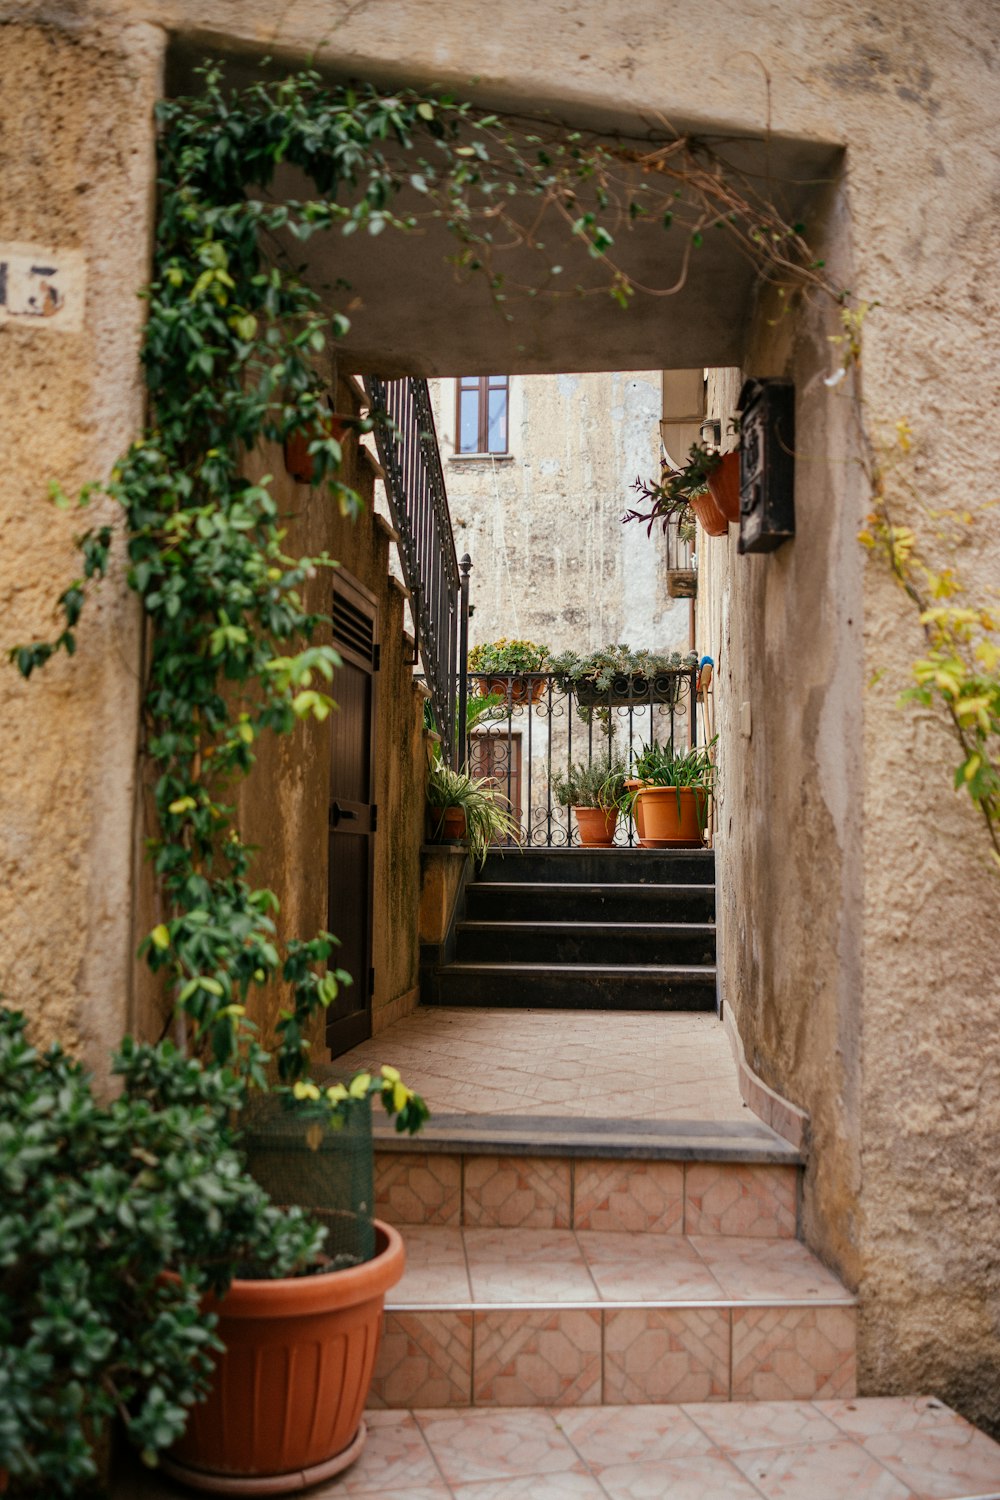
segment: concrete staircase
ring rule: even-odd
[[[380,1136],[377,1149],[376,1212],[405,1230],[408,1272],[390,1297],[371,1404],[395,1408],[547,1407],[851,1397],[855,1389],[855,1306],[853,1297],[796,1237],[800,1159],[788,1145],[756,1120],[723,1124],[521,1119],[438,1118],[418,1145]]]
[[[447,960],[424,969],[421,994],[424,1004],[647,1010],[715,1010],[714,854],[709,850],[658,850],[528,849],[489,853],[483,872],[466,888],[464,912],[457,924]]]

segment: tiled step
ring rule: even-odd
[[[470,882],[466,892],[466,916],[472,920],[510,921],[573,920],[585,909],[590,919],[614,924],[664,920],[664,913],[677,922],[712,922],[715,914],[715,886],[704,882],[665,884],[627,882],[592,884],[568,881],[527,882],[481,880]]]
[[[368,1411],[368,1444],[349,1472],[309,1493],[316,1500],[358,1496],[413,1500],[932,1500],[995,1500],[1000,1491],[1000,1446],[939,1401],[925,1396],[867,1399],[562,1408],[558,1410],[461,1408],[445,1411]],[[114,1493],[114,1500],[184,1500],[189,1493],[134,1460]]]
[[[580,901],[577,920],[465,920],[457,924],[456,961],[475,963],[490,959],[521,963],[609,965],[715,965],[715,927],[713,923],[668,921],[609,924],[606,920],[597,919],[589,904]]]
[[[714,883],[714,854],[713,850],[575,849],[533,849],[490,851],[480,876],[487,882],[511,881],[516,883],[565,882],[591,884],[638,883],[645,884]]]
[[[850,1293],[797,1240],[785,1238],[430,1226],[407,1230],[408,1270],[387,1300],[384,1337],[373,1386],[372,1404],[396,1407],[489,1406],[568,1406],[851,1397],[855,1388],[855,1306]]]
[[[561,1229],[669,1235],[793,1238],[796,1234],[799,1178],[798,1158],[785,1143],[758,1124],[759,1139],[734,1126],[741,1133],[716,1141],[716,1159],[707,1159],[713,1144],[705,1126],[677,1133],[663,1142],[654,1128],[636,1145],[612,1143],[613,1156],[595,1156],[606,1144],[589,1129],[575,1145],[571,1120],[526,1121],[522,1154],[488,1124],[476,1134],[472,1123],[430,1123],[446,1139],[406,1142],[380,1136],[375,1157],[376,1215],[405,1230],[410,1226]],[[559,1131],[561,1154],[539,1155],[544,1125]],[[672,1156],[639,1159],[644,1144],[647,1151],[672,1151]],[[728,1154],[734,1147],[743,1153],[740,1161]]]
[[[674,1010],[715,1010],[715,965],[621,965],[465,962],[449,964],[425,976],[421,989],[422,1004],[437,1005],[568,1008],[575,1009]]]

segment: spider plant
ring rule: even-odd
[[[520,830],[510,810],[509,800],[499,792],[491,778],[475,778],[464,772],[456,771],[439,760],[429,768],[426,792],[434,837],[440,838],[446,810],[459,807],[465,815],[466,834],[472,855],[481,868],[490,846],[497,843],[520,842]]]

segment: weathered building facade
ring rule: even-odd
[[[891,578],[856,545],[869,505],[852,405],[823,381],[835,364],[836,312],[815,302],[784,310],[733,268],[689,282],[680,294],[597,313],[590,298],[541,310],[521,343],[488,307],[443,319],[455,278],[420,282],[388,235],[365,252],[380,293],[350,361],[451,377],[467,372],[726,367],[794,379],[798,395],[796,538],[770,557],[736,558],[722,539],[703,549],[704,626],[719,656],[723,989],[755,1068],[812,1117],[813,1137],[804,1211],[809,1240],[862,1293],[861,1389],[932,1389],[979,1419],[996,1419],[1000,1269],[997,1247],[1000,949],[996,886],[974,812],[950,791],[954,753],[938,718],[895,706],[922,636]],[[258,1],[7,0],[0,9],[0,238],[6,254],[78,254],[78,320],[3,318],[0,610],[6,644],[50,633],[53,601],[77,571],[75,517],[47,507],[48,481],[72,491],[109,468],[142,423],[144,392],[138,353],[155,208],[154,105],[191,58],[210,48],[254,64],[260,53],[319,60],[336,74],[468,88],[490,104],[647,138],[657,123],[746,142],[751,171],[825,179],[811,221],[812,244],[844,285],[881,304],[866,330],[861,423],[877,443],[908,417],[915,434],[914,476],[932,503],[962,505],[997,468],[993,400],[998,391],[996,216],[997,9],[981,0],[953,6],[849,3],[804,10],[786,0],[685,7],[501,4],[484,32],[480,7],[385,0],[379,8],[305,0],[276,12]],[[80,633],[80,650],[26,685],[4,673],[0,989],[98,1066],[135,1011],[138,694],[144,643],[120,561]],[[993,521],[960,558],[969,587],[983,594],[997,577],[1000,535]]]

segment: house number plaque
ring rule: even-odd
[[[738,547],[739,553],[772,551],[795,534],[794,494],[794,385],[782,381],[750,379],[743,386],[738,407],[741,416],[740,441],[740,530]]]

